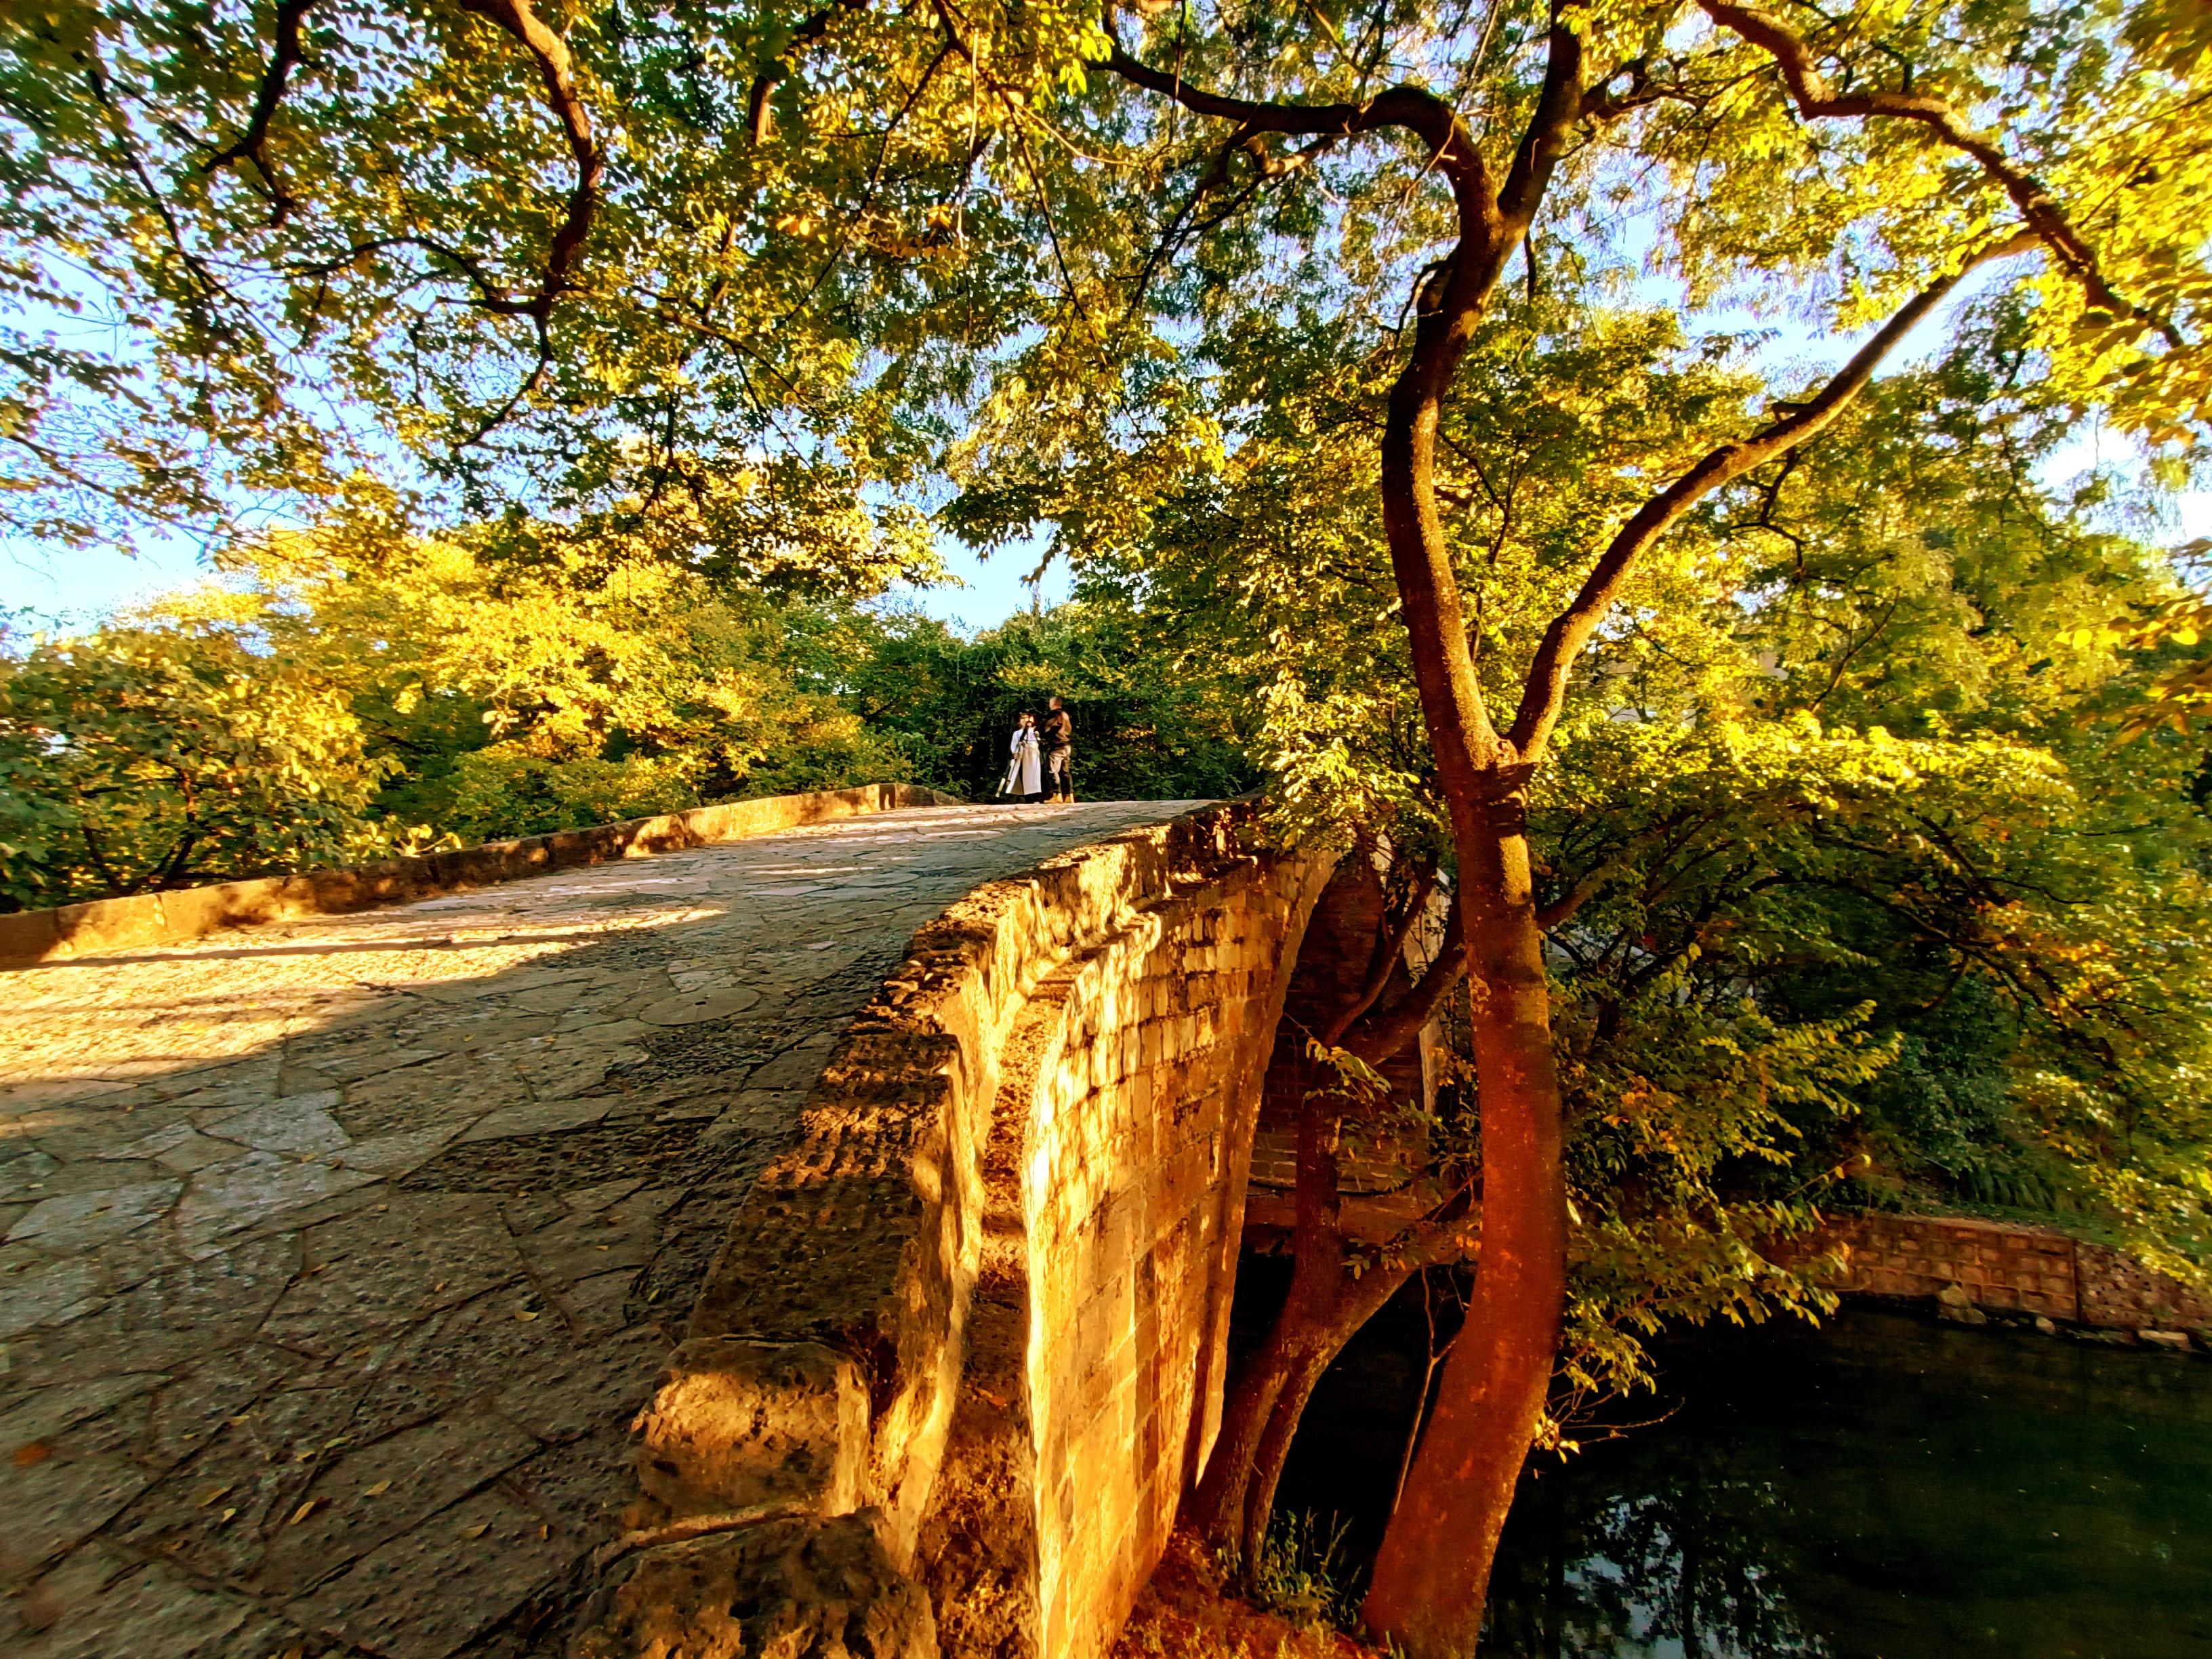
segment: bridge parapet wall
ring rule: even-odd
[[[1260,1087],[1299,932],[1328,869],[1319,861],[1247,851],[1244,812],[1219,807],[1080,850],[975,893],[916,935],[909,958],[858,1020],[808,1103],[801,1139],[764,1173],[742,1208],[641,1425],[641,1499],[580,1651],[600,1656],[754,1652],[770,1635],[864,1624],[876,1659],[944,1652],[1089,1659],[1109,1643],[1158,1553],[1218,1423],[1227,1326]]]
[[[1024,1251],[1000,1263],[989,1292],[1028,1310],[1025,1387],[1036,1536],[1037,1650],[1060,1659],[1089,1659],[1109,1644],[1166,1546],[1182,1496],[1194,1480],[1218,1428],[1227,1332],[1267,1042],[1280,1008],[1285,929],[1297,910],[1297,871],[1252,869],[1157,911],[1067,973],[1066,995],[1039,1007],[1045,1044],[1028,1097],[1002,1087],[994,1147],[1018,1128]],[[943,1606],[975,1606],[957,1550],[933,1563]],[[980,1427],[997,1391],[971,1370],[963,1404]],[[960,1486],[948,1484],[938,1506],[949,1539],[965,1516]],[[986,1626],[963,1644],[972,1651],[1003,1651],[1002,1632]]]
[[[348,914],[582,866],[761,836],[872,812],[960,804],[957,798],[915,784],[880,783],[842,789],[742,799],[641,818],[346,867],[226,882],[0,915],[0,968],[72,959],[143,946],[176,944],[228,929],[322,915]]]

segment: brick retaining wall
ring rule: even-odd
[[[1972,1218],[1875,1214],[1836,1217],[1790,1254],[1796,1256],[1839,1245],[1846,1251],[1844,1272],[1831,1283],[1842,1294],[1931,1299],[1956,1285],[1975,1306],[1990,1312],[2037,1316],[2097,1328],[2183,1330],[2212,1334],[2212,1298],[2110,1248],[2081,1242],[2057,1230]]]
[[[1905,1297],[1933,1297],[1953,1284],[1963,1287],[1976,1305],[1992,1310],[2041,1315],[2072,1322],[2079,1317],[2073,1240],[2061,1232],[1978,1220],[1870,1215],[1833,1218],[1820,1233],[1819,1245],[1846,1248],[1848,1267],[1832,1287],[1844,1293]]]

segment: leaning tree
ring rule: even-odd
[[[1547,946],[1571,1214],[1567,1328],[1543,1441],[1567,1449],[1585,1402],[1649,1380],[1642,1340],[1670,1322],[1754,1318],[1824,1301],[1800,1236],[1822,1199],[1887,1191],[2047,1205],[2062,1192],[2170,1259],[2204,1237],[2200,1024],[2192,1014],[2197,813],[2183,787],[2202,754],[2172,736],[2119,748],[2074,718],[2145,683],[2077,626],[2172,592],[2166,560],[2083,514],[2078,479],[2045,475],[2072,427],[2064,402],[2019,375],[2021,315],[2002,293],[1976,308],[1940,362],[1885,377],[1816,444],[1711,497],[1645,565],[1569,690],[1552,767],[1530,780],[1532,872]],[[1369,972],[1339,1009],[1300,1007],[1304,1037],[1347,1075],[1305,1095],[1298,1123],[1293,1271],[1280,1312],[1237,1376],[1189,1518],[1248,1562],[1264,1547],[1273,1494],[1309,1389],[1367,1314],[1422,1265],[1462,1251],[1482,1165],[1462,1090],[1436,1115],[1375,1101],[1359,1069],[1436,1000],[1440,976],[1408,987],[1393,964],[1434,888],[1444,828],[1386,549],[1370,526],[1378,430],[1392,371],[1329,320],[1243,313],[1214,348],[1225,371],[1265,374],[1268,400],[1217,408],[1224,439],[1152,498],[1139,538],[1087,550],[1083,592],[1172,623],[1190,659],[1261,687],[1255,731],[1284,830],[1351,844],[1350,862],[1390,866]],[[1650,486],[1758,418],[1769,383],[1553,248],[1539,295],[1505,290],[1479,331],[1440,420],[1436,473],[1480,630],[1494,642],[1552,616],[1573,592],[1585,527],[1632,515]],[[1383,1206],[1343,1202],[1340,1142],[1376,1135],[1380,1111],[1425,1133],[1425,1167]]]
[[[1962,289],[2027,288],[2037,374],[2166,441],[2201,417],[2205,357],[2195,336],[2206,278],[2191,216],[2206,183],[2199,103],[2207,68],[2202,21],[2149,9],[1890,9],[1782,15],[1715,1],[1658,7],[1558,3],[1544,8],[1195,6],[1100,20],[1091,96],[1030,102],[1008,181],[1031,204],[1044,275],[1060,299],[1039,341],[1004,368],[984,414],[1002,441],[970,448],[977,528],[1054,516],[1073,551],[1141,500],[1142,471],[1102,465],[1102,456],[1204,440],[1190,407],[1152,395],[1217,323],[1321,311],[1359,318],[1393,371],[1376,443],[1379,517],[1449,829],[1481,1136],[1481,1253],[1466,1322],[1375,1571],[1364,1616],[1419,1656],[1472,1649],[1491,1559],[1552,1379],[1565,1294],[1568,1221],[1549,996],[1526,818],[1529,781],[1551,757],[1574,667],[1658,543],[1716,493],[1788,465]],[[1646,480],[1649,493],[1611,526],[1583,527],[1578,580],[1524,635],[1492,638],[1464,602],[1467,563],[1436,487],[1437,434],[1468,350],[1516,258],[1538,283],[1538,228],[1569,245],[1607,221],[1646,237],[1692,305],[1726,293],[1768,305],[1802,289],[1850,338],[1841,368]],[[980,24],[947,4],[935,14],[963,63],[981,64]],[[1117,494],[1079,487],[1099,470],[1117,474]],[[1236,392],[1267,398],[1264,374]]]

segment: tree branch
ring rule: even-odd
[[[483,307],[499,314],[529,316],[544,329],[556,302],[569,288],[571,272],[587,238],[598,209],[605,162],[592,133],[589,113],[574,83],[573,63],[566,41],[538,19],[528,0],[456,0],[462,9],[485,19],[520,43],[538,64],[548,104],[562,125],[577,173],[561,222],[550,241],[544,268],[536,293],[526,299],[484,299]]]
[[[1459,238],[1448,258],[1420,284],[1411,353],[1389,395],[1382,450],[1384,528],[1440,781],[1451,807],[1464,881],[1484,803],[1503,802],[1516,793],[1528,774],[1504,750],[1475,668],[1476,638],[1470,629],[1435,489],[1434,449],[1444,397],[1515,244],[1525,234],[1581,110],[1584,51],[1577,26],[1583,0],[1553,0],[1544,83],[1499,196],[1462,188],[1455,179]]]
[[[1389,1009],[1370,1013],[1351,1027],[1340,1045],[1368,1063],[1376,1064],[1401,1050],[1418,1036],[1464,975],[1468,967],[1462,897],[1455,890],[1438,947],[1419,983]]]
[[[1615,872],[1613,864],[1609,861],[1595,867],[1576,882],[1566,894],[1553,903],[1539,907],[1535,914],[1536,926],[1547,933],[1569,921],[1609,882]]]
[[[1700,94],[1679,86],[1668,84],[1652,78],[1649,64],[1640,58],[1621,66],[1604,81],[1588,88],[1583,94],[1577,118],[1602,126],[1624,115],[1672,98],[1696,105],[1701,101]],[[1617,93],[1610,90],[1613,81],[1624,76],[1627,76],[1627,87]]]
[[[871,0],[834,0],[800,21],[768,65],[760,70],[752,83],[748,100],[747,128],[750,143],[756,146],[765,144],[774,135],[774,113],[770,100],[775,88],[790,76],[799,53],[823,36],[840,13],[865,10]]]
[[[136,891],[140,884],[135,883],[126,885],[116,874],[108,861],[95,830],[89,822],[80,820],[78,827],[87,850],[88,860],[106,887],[110,896],[126,896]]]
[[[1328,1021],[1319,1036],[1326,1045],[1335,1046],[1352,1026],[1374,1005],[1388,985],[1392,972],[1400,962],[1406,944],[1424,917],[1441,872],[1434,866],[1424,872],[1410,898],[1407,909],[1395,927],[1386,927],[1377,945],[1366,981],[1358,994]]]
[[[1232,121],[1252,131],[1336,138],[1393,129],[1412,131],[1429,146],[1433,164],[1451,181],[1455,197],[1480,201],[1486,218],[1495,208],[1486,167],[1474,138],[1449,103],[1425,88],[1400,83],[1364,101],[1309,105],[1244,100],[1190,85],[1180,74],[1160,70],[1128,52],[1121,44],[1111,0],[1103,11],[1103,26],[1112,46],[1106,67],[1126,81],[1173,100],[1194,112]]]
[[[234,143],[207,161],[199,170],[207,176],[243,160],[251,161],[264,185],[270,204],[270,228],[283,226],[297,204],[266,153],[265,145],[276,112],[286,92],[291,71],[302,63],[301,22],[315,0],[277,0],[274,43],[270,60],[259,88],[247,126]]]
[[[1498,211],[1515,237],[1526,229],[1575,125],[1586,111],[1583,83],[1585,54],[1582,36],[1565,21],[1565,4],[1554,6],[1543,85],[1505,179],[1498,194]],[[1501,246],[1497,251],[1501,260],[1507,251]]]
[[[1644,552],[1698,502],[1728,483],[1787,453],[1826,428],[1871,380],[1883,360],[1969,273],[1987,263],[2030,250],[2041,240],[2032,231],[2023,231],[1984,248],[1912,298],[1808,401],[1783,405],[1784,416],[1750,436],[1713,448],[1672,485],[1646,502],[1616,535],[1572,601],[1549,625],[1528,672],[1510,741],[1523,763],[1539,760],[1563,706],[1573,661],[1613,605]]]
[[[1972,129],[1947,100],[1906,91],[1839,94],[1832,90],[1816,66],[1813,49],[1781,19],[1753,6],[1722,0],[1697,0],[1708,17],[1767,53],[1773,59],[1800,113],[1809,118],[1860,118],[1878,116],[1912,121],[1928,129],[1944,144],[1968,156],[2005,192],[2032,231],[2079,282],[2092,307],[2141,322],[2179,349],[2186,343],[2175,325],[2126,301],[2112,288],[2100,269],[2094,252],[2043,183],[2010,161],[1995,137]]]
[[[161,221],[172,251],[192,276],[200,290],[200,302],[194,306],[195,320],[219,337],[229,333],[234,325],[219,319],[213,307],[217,298],[234,298],[228,287],[215,276],[204,258],[191,250],[169,199],[158,189],[147,169],[130,122],[114,95],[105,65],[95,51],[84,54],[83,76],[88,90],[109,117],[114,143],[139,186],[145,202]]]

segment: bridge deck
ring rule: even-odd
[[[174,1659],[363,1651],[406,1659],[537,1652],[532,1629],[578,1592],[586,1559],[633,1492],[626,1432],[740,1193],[794,1130],[799,1106],[841,1031],[922,924],[963,891],[1068,847],[1173,813],[1179,803],[915,810],[570,872],[365,915],[220,934],[187,945],[0,974],[0,1650],[25,1659]]]

